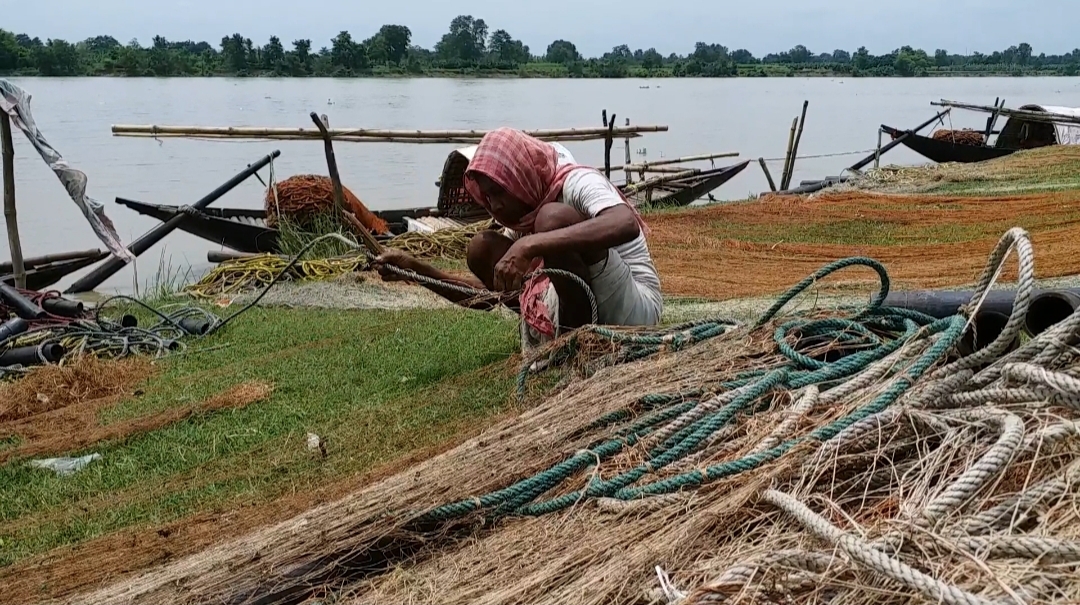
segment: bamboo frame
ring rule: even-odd
[[[1010,109],[957,102],[943,99],[939,102],[931,102],[931,105],[952,108],[956,108],[993,114],[996,112],[1003,116],[1020,118],[1030,121],[1035,121],[1055,123],[1061,123],[1080,124],[1080,117],[1054,113],[1015,109]]]
[[[12,270],[17,288],[26,288],[26,272],[18,227],[15,192],[14,169],[14,151],[10,119],[7,113],[0,113],[0,144],[2,150],[4,204],[4,210],[11,260]]]
[[[649,172],[652,167],[661,166],[698,161],[710,160],[720,158],[735,157],[739,157],[739,152],[719,152],[715,153],[711,153],[687,156],[669,159],[663,159],[654,161],[650,161],[624,166],[621,168],[636,171],[644,170]]]
[[[251,135],[201,135],[132,133],[113,135],[122,137],[163,139],[168,138],[186,138],[210,140],[235,141],[268,140],[316,140],[309,136],[283,135],[256,136]],[[459,137],[445,138],[408,138],[404,139],[338,136],[332,138],[336,142],[369,143],[439,144],[448,144],[471,145],[479,143],[480,138],[463,138]],[[575,136],[536,137],[541,140],[551,142],[570,142],[604,140],[607,135],[581,135]],[[625,138],[638,138],[643,135],[636,133],[624,134]]]
[[[285,136],[307,139],[322,140],[323,136],[317,129],[299,128],[221,127],[139,125],[112,125],[111,130],[114,135],[120,136],[141,135],[161,137],[169,135],[192,136],[210,136],[234,138],[265,138]],[[408,139],[466,139],[479,140],[490,131],[482,130],[390,130],[346,128],[342,129],[328,129],[330,136],[335,140],[347,138],[410,140]],[[525,133],[537,138],[543,138],[564,140],[563,137],[592,137],[602,139],[612,136],[621,137],[630,134],[668,131],[668,125],[645,125],[628,127],[549,129],[526,130]]]

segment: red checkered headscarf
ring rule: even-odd
[[[524,235],[534,232],[534,221],[540,207],[558,199],[567,176],[571,171],[583,168],[595,170],[595,168],[574,164],[558,165],[558,153],[554,147],[519,130],[503,127],[490,132],[483,137],[465,173],[465,188],[475,201],[490,212],[490,205],[475,179],[475,174],[482,174],[497,184],[513,197],[533,208],[516,224],[505,226]],[[619,192],[620,197],[631,208],[643,233],[648,233],[648,228],[632,204]]]

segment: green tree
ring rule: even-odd
[[[276,75],[282,75],[288,72],[286,62],[285,51],[280,39],[276,36],[271,36],[267,45],[264,46],[260,54],[263,69]]]
[[[641,60],[641,64],[645,69],[650,70],[658,69],[663,66],[663,58],[655,48],[649,48],[648,50],[644,51]]]
[[[853,61],[856,69],[861,70],[869,69],[871,58],[868,49],[864,46],[860,46],[853,56]]]
[[[350,33],[342,30],[332,41],[330,53],[330,63],[337,70],[347,73],[355,73],[367,69],[369,65],[366,50],[364,46],[353,41]]]
[[[293,49],[289,54],[287,59],[290,73],[295,76],[299,76],[310,75],[313,71],[313,58],[311,54],[311,40],[307,39],[299,39],[292,41]]]
[[[20,48],[14,34],[0,28],[0,73],[5,72],[12,72],[18,69],[20,61]]]
[[[488,46],[489,53],[494,62],[514,66],[528,62],[531,57],[528,47],[523,44],[520,40],[513,39],[507,31],[499,29],[492,33]]]
[[[810,51],[804,45],[797,45],[788,52],[790,62],[798,64],[806,63],[810,61],[811,55]]]
[[[746,49],[737,49],[730,54],[731,59],[737,64],[753,64],[758,62],[752,53]]]
[[[250,40],[246,40],[240,33],[235,33],[230,36],[223,37],[221,43],[221,52],[226,66],[232,73],[239,74],[246,74],[248,69],[248,63],[247,46],[246,42],[250,43]]]
[[[574,44],[565,40],[560,39],[554,41],[546,48],[545,61],[552,63],[568,64],[583,60],[581,56]]]
[[[441,59],[457,63],[474,65],[480,62],[485,53],[488,28],[485,22],[481,19],[475,19],[470,15],[460,15],[451,21],[449,32],[443,36],[436,45],[436,52]]]

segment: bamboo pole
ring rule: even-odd
[[[632,184],[632,173],[631,169],[627,167],[632,163],[630,141],[630,137],[624,137],[625,164],[624,166],[625,172],[625,179],[627,184]],[[626,128],[630,128],[630,121],[627,117],[625,121]]]
[[[667,165],[716,159],[717,158],[738,157],[740,152],[718,152],[716,153],[711,153],[687,156],[669,159],[665,159],[643,162],[622,167],[633,170],[648,169],[653,167]]]
[[[805,123],[805,119],[808,106],[808,100],[804,100],[802,111],[799,120],[799,124],[795,140],[791,150],[786,180],[781,186],[785,191],[789,187],[792,179],[799,146]]]
[[[24,268],[31,269],[38,266],[62,261],[77,260],[85,258],[98,257],[102,257],[106,254],[100,249],[92,249],[80,251],[59,253],[28,258],[23,259]],[[8,274],[12,273],[13,267],[11,262],[0,263],[0,274]]]
[[[214,135],[237,137],[264,137],[278,135],[290,135],[302,138],[321,140],[323,136],[317,129],[301,128],[225,127],[172,126],[150,125],[113,125],[111,129],[114,135],[144,134],[161,136],[170,134],[195,136]],[[385,138],[402,139],[460,138],[480,139],[490,131],[482,130],[391,130],[348,128],[327,129],[331,137],[335,139],[346,136],[380,139]],[[591,135],[603,138],[611,135],[620,137],[632,133],[667,132],[669,128],[665,125],[644,125],[624,128],[581,128],[528,130],[522,131],[536,138]]]
[[[362,242],[371,254],[377,256],[382,253],[382,247],[375,239],[367,229],[349,210],[346,205],[341,181],[332,144],[332,138],[326,125],[323,121],[315,112],[311,112],[309,116],[323,135],[325,156],[332,184],[335,205],[337,209],[353,226],[360,233]]]
[[[763,157],[759,157],[759,163],[767,179],[769,185],[772,192],[776,192],[777,190],[776,186],[769,170],[765,161]]]
[[[0,145],[2,145],[2,152],[4,203],[4,210],[10,251],[12,270],[17,288],[26,288],[26,274],[17,220],[14,173],[14,152],[10,119],[7,113],[0,113]]]
[[[931,102],[931,105],[951,108],[955,108],[994,114],[996,112],[1003,116],[1020,118],[1030,121],[1061,123],[1080,124],[1080,116],[1075,116],[1046,112],[1042,112],[1030,110],[1010,109],[957,102],[943,99],[939,102]]]
[[[156,139],[177,138],[231,141],[256,140],[303,140],[308,141],[315,140],[308,136],[290,135],[213,135],[132,133],[114,135],[131,138],[149,138]],[[332,139],[337,142],[368,143],[441,144],[450,144],[471,145],[479,143],[480,138],[455,137],[437,138],[384,138],[341,136],[336,136]],[[551,142],[570,142],[602,140],[606,138],[606,134],[601,135],[591,134],[592,135],[558,136],[547,136],[535,137],[541,140]],[[641,133],[628,133],[622,136],[626,138],[641,138]]]
[[[658,185],[669,182],[696,175],[701,171],[696,169],[690,169],[682,172],[651,178],[641,182],[629,185],[623,190],[624,194],[631,194],[650,189]]]
[[[789,135],[789,139],[785,156],[784,164],[781,179],[780,189],[785,189],[784,184],[787,180],[788,176],[788,167],[790,163],[792,149],[797,128],[798,117],[793,119]]]

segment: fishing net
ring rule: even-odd
[[[984,133],[969,129],[958,130],[940,129],[933,133],[932,138],[936,140],[947,141],[959,145],[980,146],[984,144],[985,140]]]
[[[268,226],[275,227],[279,224],[279,216],[286,217],[301,227],[307,227],[316,221],[319,216],[333,213],[335,208],[332,180],[324,176],[307,174],[292,176],[277,184],[275,188],[268,188],[265,199],[266,218]],[[388,224],[369,210],[347,187],[342,186],[347,209],[353,213],[369,231],[375,234],[386,234],[390,232]]]
[[[491,220],[472,222],[460,228],[443,229],[430,233],[412,231],[396,236],[385,243],[386,246],[405,251],[418,258],[457,260],[462,260],[466,258],[469,243],[474,235],[497,225]]]

